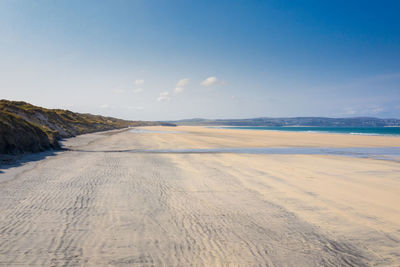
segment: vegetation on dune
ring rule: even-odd
[[[55,149],[59,147],[58,140],[62,138],[71,137],[81,134],[108,130],[125,128],[131,126],[139,126],[154,125],[159,124],[154,122],[130,121],[96,115],[75,113],[68,110],[54,109],[48,109],[32,105],[28,103],[20,101],[16,101],[0,100],[0,153],[8,153],[15,154],[25,152],[36,152],[45,150],[51,148]]]
[[[50,131],[47,133],[40,127],[27,121],[16,115],[6,111],[1,110],[0,113],[0,153],[17,153],[25,151],[30,151],[34,152],[41,151],[51,148],[57,148],[59,144],[55,141],[54,136]]]

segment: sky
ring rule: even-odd
[[[78,112],[99,114],[133,120],[172,120],[194,118],[220,119],[225,118],[282,117],[307,116],[348,117],[368,116],[400,119],[400,1],[312,0],[307,1],[247,0],[212,1],[138,0],[91,1],[87,0],[0,0],[0,98],[25,101],[42,107],[67,109]]]

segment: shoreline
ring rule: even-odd
[[[171,134],[171,139],[169,144],[164,142],[153,148],[179,149],[184,148],[204,148],[227,147],[227,148],[238,147],[334,147],[400,147],[400,136],[372,135],[359,135],[338,133],[289,131],[260,130],[221,128],[211,128],[207,126],[177,126],[179,127],[169,128],[173,131],[180,131],[186,133],[179,137],[180,141],[174,146],[175,135]],[[168,127],[152,126],[147,127],[138,127],[138,129],[143,129],[159,131],[168,131]],[[192,136],[196,139],[202,140],[201,144],[192,142]],[[181,142],[183,141],[188,144],[183,147]]]
[[[400,133],[391,134],[391,133],[357,132],[357,129],[371,129],[376,128],[374,129],[400,128],[399,126],[394,126],[372,127],[351,127],[345,126],[341,127],[341,126],[336,127],[326,126],[203,126],[208,128],[223,129],[245,130],[266,131],[289,132],[315,133],[328,134],[339,134],[348,135],[375,136],[400,137]],[[346,132],[323,130],[318,130],[318,128],[344,129],[348,129],[355,128],[354,131]],[[289,130],[294,128],[312,128],[309,130]],[[285,130],[286,127],[288,130]]]

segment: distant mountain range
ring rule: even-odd
[[[58,140],[62,138],[72,137],[81,134],[107,130],[118,129],[133,126],[161,125],[159,122],[129,121],[109,117],[105,117],[96,115],[75,113],[67,110],[42,108],[24,102],[0,100],[0,153],[5,154],[17,154],[25,152],[37,152],[52,148],[55,149],[59,148]]]
[[[219,120],[201,119],[197,118],[184,120],[172,121],[168,122],[180,125],[206,125],[239,126],[293,126],[338,127],[372,127],[395,126],[400,126],[400,119],[383,119],[371,117],[336,118],[318,117],[304,117],[282,118],[273,118],[263,117],[261,118],[239,119],[217,119]]]

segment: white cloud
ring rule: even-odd
[[[102,108],[106,109],[110,107],[110,105],[108,104],[104,104],[99,107]]]
[[[143,91],[143,89],[141,88],[136,88],[132,90],[134,94],[135,93],[139,93]]]
[[[184,91],[184,88],[182,87],[177,87],[174,89],[174,93],[180,93]]]
[[[189,79],[188,78],[184,78],[178,81],[174,90],[175,91],[173,92],[177,94],[182,92],[186,89],[184,87],[189,83]]]
[[[171,99],[172,95],[173,94],[177,94],[181,93],[185,90],[185,86],[189,83],[189,79],[187,78],[183,78],[178,81],[172,93],[171,93],[167,91],[162,92],[157,99],[157,101],[161,102],[164,101],[168,101]]]
[[[144,80],[135,80],[135,85],[139,85],[144,84]]]
[[[158,96],[157,101],[161,102],[164,101],[169,101],[171,99],[170,94],[169,92],[165,91],[161,93],[160,92],[159,98]]]
[[[218,80],[217,79],[216,77],[212,76],[210,77],[209,77],[202,82],[201,83],[202,86],[210,86],[216,84]]]
[[[176,86],[178,87],[182,87],[186,86],[189,82],[189,79],[188,78],[184,78],[184,79],[179,80]]]

